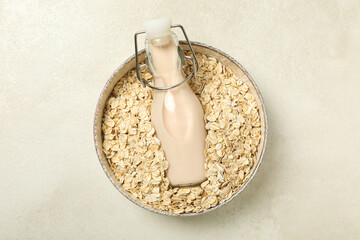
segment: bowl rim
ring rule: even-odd
[[[131,197],[116,183],[107,170],[105,164],[103,163],[100,148],[102,148],[102,142],[100,147],[98,144],[97,127],[98,118],[102,119],[103,114],[103,110],[100,109],[100,105],[104,97],[105,91],[108,87],[114,80],[114,76],[124,67],[135,58],[135,54],[132,55],[123,62],[113,73],[109,78],[105,84],[101,92],[97,102],[95,111],[94,115],[93,130],[93,138],[95,146],[96,153],[101,166],[106,175],[110,181],[119,192],[129,200],[142,208],[143,208],[155,213],[167,216],[179,216],[177,217],[197,216],[213,211],[230,202],[237,196],[246,188],[253,178],[257,172],[260,165],[261,165],[264,155],[266,147],[268,135],[268,123],[266,109],[261,93],[252,77],[240,63],[230,56],[224,52],[216,48],[206,44],[200,42],[194,41],[190,41],[192,46],[196,46],[206,48],[216,52],[226,58],[232,62],[241,69],[251,82],[253,85],[261,103],[264,116],[265,130],[263,147],[261,151],[258,163],[249,178],[241,187],[235,194],[225,201],[213,207],[198,213],[192,213],[174,214],[169,212],[163,211],[158,210],[150,207],[137,201]],[[145,52],[144,48],[137,53],[140,55]],[[186,42],[180,39],[179,44],[186,44]]]

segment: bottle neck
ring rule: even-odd
[[[184,80],[184,76],[182,72],[181,63],[180,57],[178,51],[178,41],[175,34],[170,34],[159,38],[155,38],[146,41],[146,52],[148,60],[149,67],[154,77],[154,83],[155,87],[170,87],[180,83]]]

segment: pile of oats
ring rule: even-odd
[[[103,139],[103,150],[115,174],[125,191],[136,200],[157,210],[170,212],[176,214],[201,212],[227,200],[249,179],[251,169],[257,165],[257,150],[261,137],[260,127],[261,123],[257,103],[245,84],[227,68],[215,59],[201,54],[196,54],[200,67],[196,79],[190,79],[189,84],[200,100],[203,106],[207,133],[205,150],[206,162],[206,174],[207,180],[198,186],[188,187],[172,187],[166,175],[166,170],[168,166],[165,155],[150,119],[153,90],[140,84],[136,76],[135,70],[131,71],[118,82],[106,104],[102,125]],[[152,76],[143,68],[142,77],[151,80]],[[189,63],[184,72],[189,73],[193,69]]]

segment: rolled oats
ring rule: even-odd
[[[261,123],[255,98],[243,82],[244,76],[240,79],[227,67],[223,65],[215,59],[201,54],[196,54],[200,67],[196,79],[190,79],[189,84],[203,105],[205,125],[207,132],[205,147],[206,164],[205,164],[207,180],[197,186],[185,187],[172,187],[166,175],[166,171],[169,166],[150,119],[151,107],[153,95],[152,90],[140,84],[137,79],[135,70],[131,70],[115,86],[106,104],[102,123],[103,145],[103,151],[122,187],[128,194],[141,203],[161,211],[166,211],[176,214],[201,212],[227,200],[240,189],[241,185],[249,179],[251,170],[257,163],[257,148],[261,139]],[[141,76],[147,80],[152,80],[151,74],[142,69]],[[192,71],[192,66],[188,65],[185,70],[186,74]]]

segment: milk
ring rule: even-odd
[[[205,180],[205,161],[204,150],[206,133],[204,123],[204,115],[201,103],[187,83],[185,82],[179,86],[169,90],[154,90],[152,107],[151,112],[151,120],[156,130],[156,134],[161,142],[161,146],[165,153],[165,157],[169,163],[169,167],[167,171],[167,176],[173,186],[195,185]],[[178,54],[177,43],[174,39],[171,34],[154,38],[148,41],[147,54],[151,54],[150,61],[150,70],[153,72],[155,87],[170,87],[182,82],[185,78],[181,70],[180,59]]]

